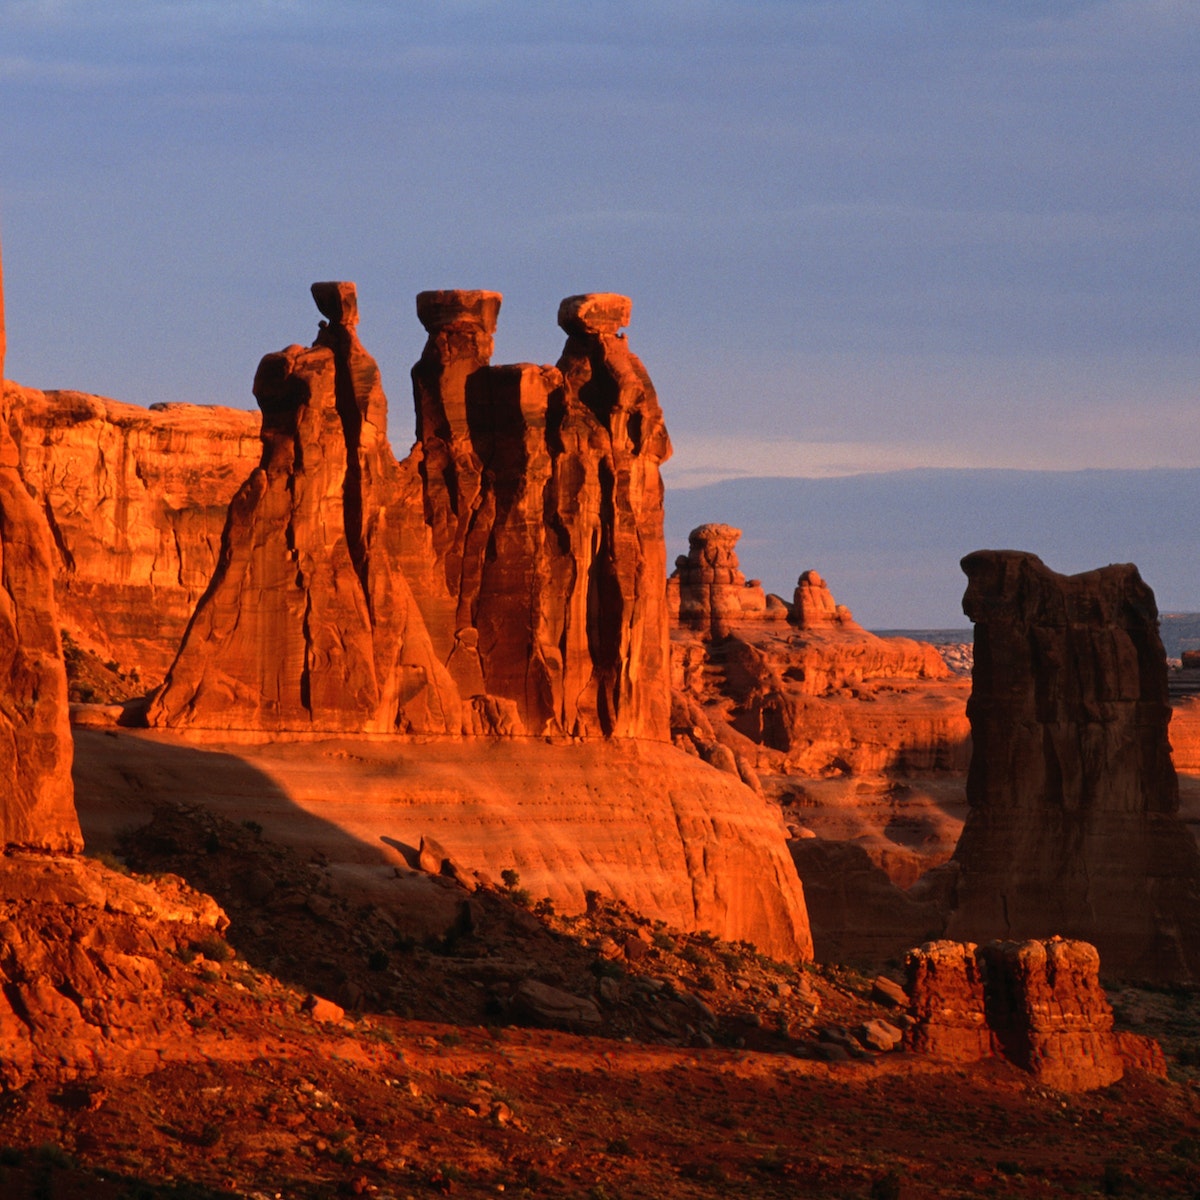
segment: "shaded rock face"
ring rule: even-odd
[[[21,474],[52,529],[55,594],[60,620],[77,644],[139,676],[144,687],[160,685],[177,652],[189,620],[215,569],[229,502],[261,458],[260,415],[228,408],[163,403],[146,409],[76,392],[45,392],[7,383],[8,426],[19,452]]]
[[[397,467],[385,437],[386,407],[376,366],[356,338],[357,306],[352,284],[316,284],[312,293],[327,318],[313,347],[292,346],[262,359],[253,388],[262,412],[262,460],[231,502],[216,572],[193,617],[175,663],[147,715],[151,725],[263,730],[460,732],[460,697],[433,651],[421,616],[398,564],[397,533],[387,513],[398,488]]]
[[[1113,1014],[1099,982],[1100,955],[1086,942],[1053,938],[1046,941],[994,942],[982,947],[949,941],[930,942],[909,953],[907,967],[912,1023],[908,1036],[912,1050],[957,1062],[977,1061],[995,1054],[1032,1073],[1040,1082],[1063,1091],[1084,1091],[1106,1086],[1121,1078],[1128,1065],[1165,1074],[1161,1050],[1147,1039],[1113,1033]]]
[[[482,692],[511,701],[526,732],[667,738],[669,727],[669,678],[660,464],[670,456],[670,444],[652,382],[619,330],[629,322],[630,300],[606,294],[569,297],[560,304],[558,319],[568,338],[557,366],[489,365],[500,295],[489,291],[421,292],[416,308],[430,336],[413,373],[418,443],[404,468],[417,475],[423,527],[407,517],[405,564],[438,649],[463,693]]]
[[[53,591],[51,539],[44,514],[31,497],[21,477],[17,451],[9,433],[6,408],[0,415],[0,846],[65,851],[81,849],[81,838],[74,808],[71,775],[72,748],[68,723],[67,684]],[[0,265],[0,380],[4,364],[3,279]]]
[[[976,623],[973,685],[968,710],[974,746],[967,786],[969,813],[955,856],[962,875],[948,932],[958,938],[1071,936],[1096,944],[1109,971],[1128,978],[1193,978],[1200,969],[1200,852],[1178,817],[1178,789],[1168,739],[1167,671],[1153,594],[1132,565],[1117,565],[1066,578],[1051,571],[1032,555],[1009,551],[980,551],[962,560],[968,581],[963,610]]]

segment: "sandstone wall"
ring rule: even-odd
[[[80,644],[127,671],[136,670],[146,688],[160,683],[175,655],[191,613],[213,574],[230,500],[260,458],[259,414],[227,408],[164,403],[147,409],[77,392],[44,392],[7,383],[8,427],[19,453],[21,472],[53,533],[55,592],[62,624]]]
[[[82,844],[74,808],[71,775],[72,748],[68,723],[67,685],[53,592],[51,542],[43,511],[30,496],[20,473],[17,449],[8,432],[7,397],[0,407],[0,846],[49,850],[76,850]],[[3,377],[6,343],[3,314],[3,277],[0,263],[0,381]]]
[[[1200,852],[1178,817],[1178,789],[1168,741],[1167,671],[1153,594],[1131,565],[1115,565],[1067,578],[1051,571],[1034,556],[1011,551],[980,551],[962,560],[969,581],[963,604],[976,627],[973,687],[968,710],[975,745],[967,784],[969,815],[954,857],[962,870],[957,905],[949,926],[951,936],[970,940],[1067,936],[1096,944],[1108,970],[1127,977],[1188,979],[1200,971]]]

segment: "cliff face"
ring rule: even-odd
[[[1032,555],[1009,551],[980,551],[962,560],[968,580],[963,609],[976,625],[973,687],[968,709],[974,746],[967,786],[969,813],[955,856],[962,875],[950,935],[963,938],[1071,936],[1094,942],[1110,972],[1144,978],[1186,978],[1200,971],[1200,861],[1194,840],[1177,816],[1178,790],[1168,739],[1167,671],[1153,594],[1132,565],[1116,565],[1067,578],[1051,571]]]
[[[127,671],[137,670],[144,687],[160,683],[175,655],[187,623],[214,570],[229,502],[261,455],[258,414],[226,408],[171,404],[142,408],[76,392],[44,392],[7,383],[7,424],[19,455],[21,473],[53,533],[53,573],[60,620],[77,642]]]
[[[8,433],[7,404],[0,406],[0,847],[66,851],[82,848],[74,806],[71,773],[72,748],[68,720],[67,685],[53,591],[51,542],[44,514],[28,492],[20,475],[17,449]],[[0,264],[0,381],[3,377],[5,348],[2,268]]]

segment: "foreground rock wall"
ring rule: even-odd
[[[0,405],[0,847],[68,851],[82,847],[74,806],[71,773],[72,748],[68,723],[67,684],[53,591],[51,542],[44,513],[31,497],[20,474],[18,452],[8,432],[7,403]],[[3,306],[3,277],[0,263],[0,381],[3,377],[6,342]]]
[[[51,527],[56,598],[61,622],[78,644],[138,675],[146,688],[160,683],[173,660],[193,609],[213,575],[230,499],[260,459],[259,414],[227,408],[162,403],[146,409],[76,392],[45,392],[6,383],[9,428],[19,454],[21,474]]]
[[[967,786],[969,815],[954,857],[962,875],[948,932],[959,939],[1046,937],[1056,933],[1096,943],[1108,971],[1127,977],[1186,979],[1200,973],[1200,852],[1178,816],[1178,789],[1168,739],[1167,671],[1153,594],[1132,565],[1117,565],[1070,577],[1055,574],[1033,555],[1010,551],[980,551],[962,560],[969,584],[962,604],[976,627],[973,687],[968,709],[974,746]]]

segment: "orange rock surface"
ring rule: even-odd
[[[671,451],[653,383],[619,330],[630,321],[630,300],[607,293],[570,297],[561,303],[557,319],[569,336],[557,366],[491,366],[492,338],[502,297],[490,291],[421,292],[416,309],[430,336],[413,373],[418,443],[404,468],[420,475],[419,508],[409,504],[406,519],[407,569],[435,641],[464,694],[482,691],[515,704],[520,726],[529,732],[666,738],[670,727],[661,466]]]
[[[1161,1050],[1147,1039],[1113,1033],[1113,1012],[1099,983],[1100,957],[1095,947],[1085,942],[1052,938],[1045,941],[993,942],[981,947],[950,941],[928,943],[908,954],[907,964],[912,1023],[908,1037],[912,1049],[956,1062],[974,1062],[997,1053],[1035,1076],[1041,1083],[1069,1093],[1105,1087],[1121,1078],[1129,1065],[1166,1075]]]
[[[736,781],[667,745],[631,739],[550,744],[541,739],[277,739],[248,744],[155,732],[78,730],[77,779],[90,840],[109,848],[121,829],[147,821],[158,796],[261,825],[269,839],[324,858],[341,887],[397,913],[395,919],[423,937],[428,912],[444,906],[445,894],[417,865],[423,840],[464,874],[479,871],[494,880],[511,868],[535,901],[548,897],[559,912],[581,912],[589,889],[685,930],[707,930],[725,939],[752,941],[762,952],[787,960],[806,961],[813,954],[802,889],[791,863],[777,811]]]
[[[72,747],[68,720],[67,687],[52,581],[52,547],[44,513],[30,495],[21,476],[17,451],[9,433],[7,401],[0,406],[0,846],[61,851],[79,849],[81,841],[73,804],[71,774]],[[0,381],[3,377],[6,343],[3,304],[3,277],[0,263]]]
[[[1200,974],[1200,851],[1177,815],[1179,798],[1167,735],[1169,715],[1166,660],[1158,633],[1155,597],[1132,565],[1115,565],[1067,578],[1050,570],[1034,556],[1013,551],[979,551],[962,560],[968,581],[963,608],[976,624],[973,688],[968,710],[975,747],[967,783],[969,814],[954,857],[962,873],[948,932],[959,939],[1047,937],[1056,933],[1095,943],[1109,971],[1126,977],[1182,979]]]
[[[253,386],[262,411],[262,461],[232,500],[214,580],[200,602],[162,691],[152,701],[147,717],[151,725],[224,729],[458,733],[462,727],[461,698],[435,653],[398,561],[395,529],[388,516],[397,489],[397,467],[386,438],[386,406],[376,368],[356,337],[357,311],[353,284],[316,284],[313,295],[327,318],[313,348],[294,346],[262,359]]]
[[[76,642],[128,671],[137,671],[145,688],[160,684],[174,657],[193,610],[213,574],[230,499],[257,464],[261,451],[258,414],[227,408],[164,403],[147,409],[77,392],[44,392],[7,383],[8,424],[19,453],[21,474],[52,527],[55,593],[61,620]]]

